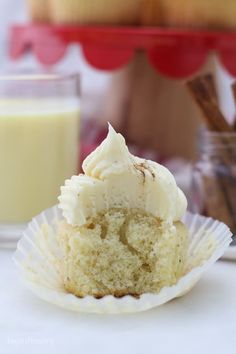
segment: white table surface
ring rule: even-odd
[[[67,311],[46,303],[36,297],[25,288],[11,259],[12,251],[0,249],[0,354],[16,353],[20,354],[75,353],[88,354],[92,353],[101,354],[191,354],[219,353],[230,354],[236,353],[236,262],[219,262],[214,265],[191,292],[183,297],[158,308],[138,314],[118,315],[104,315],[80,314]]]

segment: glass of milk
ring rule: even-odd
[[[79,129],[80,111],[79,88],[79,78],[77,74],[43,74],[37,75],[29,74],[27,75],[10,75],[0,76],[0,240],[3,245],[15,240],[21,233],[29,220],[43,210],[52,206],[57,203],[57,198],[60,192],[60,186],[64,184],[65,179],[78,172],[79,154]]]

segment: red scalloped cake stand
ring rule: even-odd
[[[222,32],[157,28],[121,27],[92,27],[38,25],[32,24],[28,25],[16,25],[11,28],[10,33],[10,46],[9,50],[11,58],[16,59],[28,51],[32,52],[43,65],[53,65],[63,57],[69,44],[79,43],[82,47],[86,60],[94,67],[101,70],[112,70],[117,69],[129,63],[132,59],[136,51],[145,51],[148,58],[153,67],[163,74],[173,78],[184,78],[194,73],[201,68],[205,61],[209,52],[216,52],[220,58],[221,62],[230,74],[236,77],[236,32]]]

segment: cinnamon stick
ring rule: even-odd
[[[218,107],[217,100],[217,96],[212,75],[208,74],[203,76],[197,77],[187,82],[187,86],[191,95],[198,105],[202,113],[202,117],[207,126],[209,130],[213,131],[224,132],[233,132],[233,128],[229,125],[220,111]]]
[[[234,82],[231,86],[231,87],[233,94],[235,102],[236,102],[236,82]]]
[[[236,231],[236,180],[234,172],[230,169],[235,159],[234,152],[227,146],[231,139],[228,140],[222,137],[222,144],[226,146],[222,151],[219,157],[220,159],[220,169],[217,165],[211,176],[204,176],[204,187],[206,195],[205,202],[206,211],[208,215],[223,221],[231,228]],[[200,109],[202,114],[202,117],[207,126],[210,131],[233,133],[233,129],[225,119],[218,106],[217,94],[215,88],[214,81],[212,75],[208,74],[203,76],[197,77],[186,83],[190,93]]]
[[[236,105],[236,82],[234,82],[231,86],[231,88],[232,90],[235,103]],[[236,117],[233,124],[233,128],[235,132],[236,130]]]

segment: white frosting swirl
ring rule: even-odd
[[[73,176],[70,180],[66,180],[65,186],[61,187],[61,195],[59,198],[59,208],[62,209],[63,215],[69,224],[77,226],[81,226],[87,222],[88,218],[95,216],[100,212],[112,208],[140,209],[170,223],[180,219],[185,213],[187,206],[186,198],[183,193],[177,186],[174,178],[168,169],[161,165],[152,161],[146,160],[133,156],[129,151],[122,135],[115,132],[111,125],[109,125],[109,131],[106,138],[97,149],[92,152],[84,161],[82,166],[84,174]]]

